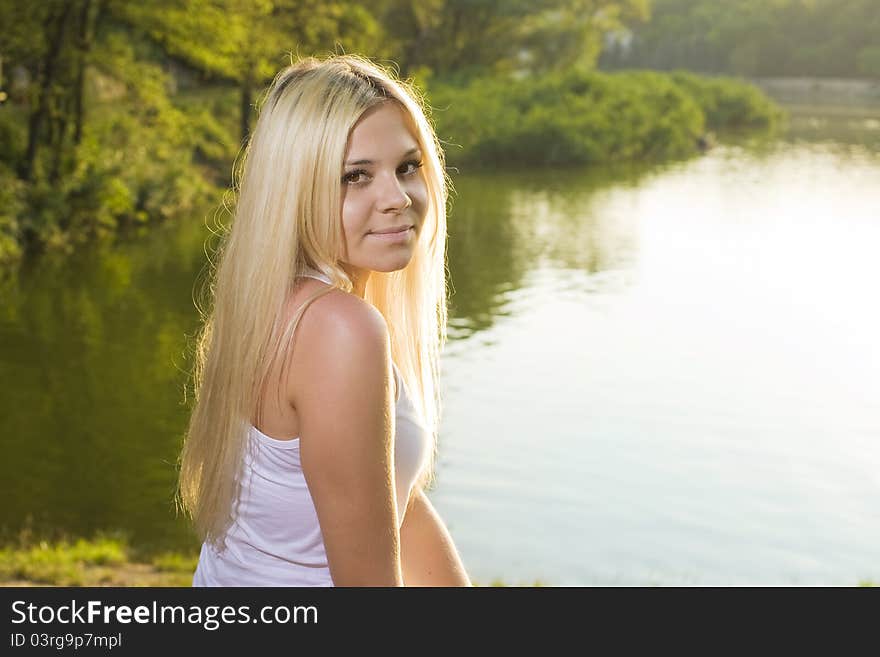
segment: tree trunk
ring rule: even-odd
[[[74,110],[75,116],[75,123],[73,143],[77,147],[81,141],[84,116],[84,94],[85,72],[88,61],[88,57],[92,44],[93,34],[90,23],[92,0],[85,0],[82,7],[79,28],[79,54],[76,85]]]
[[[49,182],[54,185],[59,180],[64,156],[64,148],[69,122],[70,110],[69,103],[70,105],[69,97],[64,97],[64,105],[57,114],[54,122],[56,126],[53,137],[55,139],[52,159],[52,163],[49,175]]]
[[[21,177],[26,182],[31,180],[37,153],[40,128],[48,115],[50,90],[54,81],[55,68],[62,46],[62,39],[71,9],[71,3],[64,3],[61,13],[56,18],[50,13],[45,20],[43,33],[48,42],[48,46],[44,62],[37,106],[31,114],[28,129],[28,143],[25,158],[22,164]]]

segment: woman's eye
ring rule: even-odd
[[[404,163],[402,173],[406,175],[415,173],[417,170],[423,166],[423,162],[412,160]]]
[[[347,173],[343,177],[343,182],[350,184],[359,184],[363,182],[360,178],[366,175],[366,171],[358,170]]]

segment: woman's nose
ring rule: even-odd
[[[396,176],[389,176],[381,189],[381,195],[379,199],[379,207],[382,212],[401,212],[412,206],[412,200],[405,190]]]

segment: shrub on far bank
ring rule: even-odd
[[[774,128],[784,116],[784,112],[758,88],[748,82],[728,77],[707,77],[684,71],[676,71],[671,74],[672,81],[683,89],[697,101],[706,116],[707,127],[713,130],[724,131],[750,129],[765,129]]]
[[[781,112],[756,88],[743,82],[679,73],[672,75],[647,71],[628,71],[611,74],[596,72],[572,71],[519,80],[479,78],[457,85],[433,81],[429,96],[439,137],[445,142],[450,163],[509,164],[588,164],[611,161],[681,157],[697,151],[699,139],[709,130],[773,127]]]

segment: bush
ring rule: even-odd
[[[539,77],[514,80],[481,77],[460,85],[432,82],[429,94],[439,137],[450,144],[447,148],[448,161],[517,164],[588,164],[618,160],[653,159],[683,156],[695,151],[698,138],[709,128],[767,127],[780,115],[774,105],[755,88],[733,80],[716,80],[688,74],[669,75],[644,71],[631,71],[612,74],[572,71]]]
[[[773,128],[783,116],[783,112],[757,88],[746,82],[726,77],[706,77],[683,71],[676,71],[671,76],[673,81],[696,100],[705,114],[707,126],[715,131]]]

